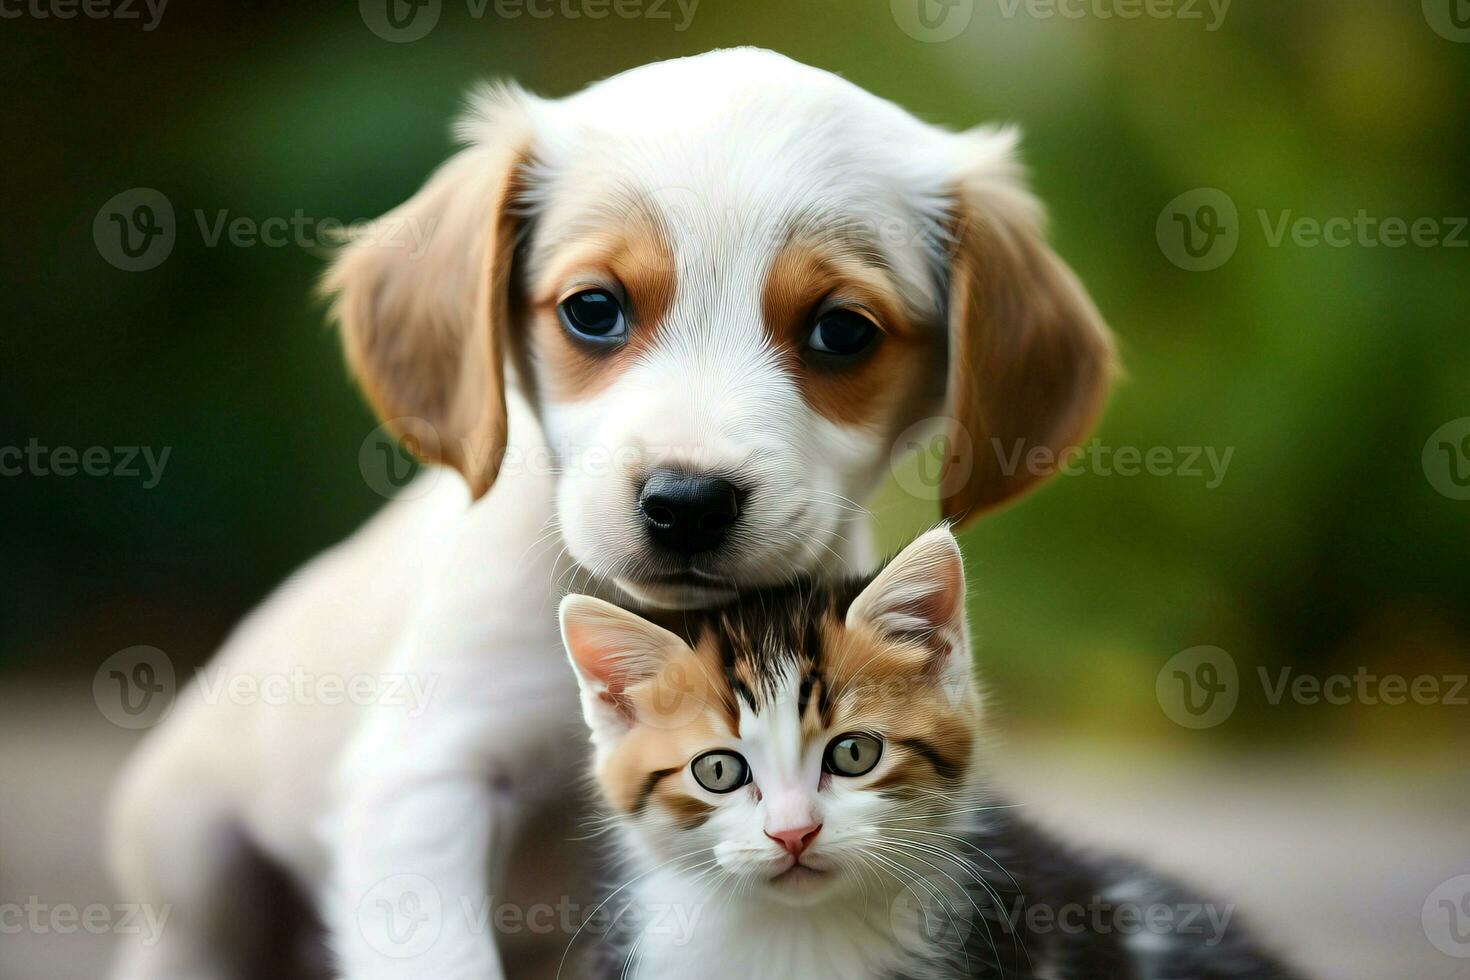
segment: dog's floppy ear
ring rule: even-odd
[[[425,461],[453,466],[463,474],[477,499],[494,483],[506,445],[507,423],[504,391],[504,362],[511,317],[511,263],[518,231],[516,209],[532,154],[531,97],[509,86],[480,91],[458,131],[469,145],[441,166],[412,198],[352,235],[327,272],[321,289],[334,298],[332,312],[340,327],[347,361],[376,412]]]
[[[948,415],[960,431],[951,433],[951,446],[971,446],[968,478],[943,482],[943,517],[961,523],[1010,500],[1052,474],[1059,456],[1086,436],[1102,406],[1114,364],[1113,344],[1102,318],[1076,276],[1043,240],[1041,206],[1026,188],[1015,157],[1016,133],[1011,130],[979,130],[960,137],[972,143],[968,167],[955,186],[953,239],[950,257]]]

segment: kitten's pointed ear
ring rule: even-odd
[[[586,720],[595,733],[626,731],[632,724],[632,707],[623,694],[628,688],[657,675],[676,655],[690,650],[687,644],[673,633],[625,609],[594,597],[572,594],[562,600],[559,613],[563,641],[580,683]]]
[[[896,638],[919,640],[933,647],[937,653],[947,654],[963,636],[965,619],[965,582],[962,556],[954,536],[947,527],[939,527],[924,534],[900,552],[859,595],[849,608],[846,618],[847,628],[866,626]]]

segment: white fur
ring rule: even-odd
[[[434,680],[434,700],[416,717],[396,707],[207,705],[192,690],[127,767],[110,820],[110,854],[125,898],[178,907],[161,944],[123,949],[117,980],[170,977],[204,980],[228,974],[207,931],[252,919],[217,843],[238,829],[321,901],[345,977],[479,979],[503,975],[493,937],[456,912],[495,888],[520,820],[534,801],[565,793],[577,695],[557,650],[554,598],[569,584],[677,607],[712,595],[648,588],[627,577],[642,547],[627,523],[634,488],[627,472],[548,474],[507,467],[488,495],[473,505],[456,474],[432,471],[433,489],[393,503],[351,539],[306,566],[242,624],[215,661],[228,674],[259,675],[296,665],[346,676],[385,670]],[[889,449],[874,433],[845,429],[817,417],[770,355],[759,315],[759,283],[781,234],[798,215],[859,220],[877,229],[907,304],[936,322],[942,302],[945,196],[956,181],[1029,203],[1013,179],[1009,133],[946,133],[837,78],[767,52],[745,49],[650,65],[555,102],[506,91],[485,98],[461,133],[488,146],[513,124],[534,130],[538,163],[532,265],[620,183],[669,201],[679,287],[657,351],[595,399],[579,405],[532,405],[510,392],[510,446],[528,460],[542,447],[599,446],[636,455],[703,453],[702,463],[736,466],[755,484],[736,548],[718,570],[741,584],[770,581],[796,569],[869,565],[868,529],[846,521],[884,472]],[[386,956],[374,889],[405,873],[431,881],[446,910],[433,946],[415,957]],[[479,275],[473,270],[438,284],[437,315],[449,316],[468,301],[457,285]],[[455,227],[479,224],[478,202],[468,200]],[[771,765],[796,765],[772,733]],[[482,158],[469,154],[445,172],[448,181]],[[944,393],[935,390],[926,407],[937,413]]]

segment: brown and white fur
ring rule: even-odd
[[[671,618],[673,631],[599,599],[573,594],[562,601],[561,621],[594,745],[592,771],[620,859],[599,912],[568,949],[569,975],[646,980],[894,980],[898,978],[1055,978],[1069,980],[1152,980],[1286,977],[1288,971],[1256,945],[1227,906],[1212,905],[1136,863],[1066,847],[998,798],[987,774],[983,703],[973,678],[962,560],[953,535],[942,527],[920,537],[875,576],[753,590],[718,608]]]
[[[124,899],[173,908],[163,943],[123,948],[115,977],[212,979],[240,972],[233,950],[265,912],[241,897],[239,852],[262,854],[322,910],[339,974],[349,977],[500,977],[504,968],[492,934],[448,913],[430,948],[410,955],[394,947],[379,890],[407,875],[428,882],[447,910],[480,901],[504,876],[528,812],[566,793],[564,724],[575,715],[575,692],[559,663],[554,603],[568,581],[617,600],[673,610],[724,600],[736,589],[869,567],[868,528],[853,517],[885,472],[896,434],[935,417],[977,450],[940,483],[942,514],[960,521],[1012,500],[1049,474],[1002,464],[1017,445],[1061,451],[1086,435],[1103,400],[1113,355],[1107,331],[1081,285],[1042,239],[1040,206],[1023,185],[1012,130],[943,131],[832,75],[761,50],[736,49],[646,66],[552,101],[504,84],[478,91],[458,129],[465,145],[411,198],[347,245],[325,278],[350,366],[377,412],[439,468],[350,539],[308,564],[243,623],[212,664],[218,681],[305,668],[317,676],[408,675],[434,691],[426,707],[207,702],[194,684],[127,767],[109,817],[109,854]],[[639,516],[640,486],[660,467],[739,480],[739,514],[719,545],[685,560],[660,548]],[[834,307],[858,312],[880,332],[873,350],[836,371],[808,355],[813,318]],[[619,296],[630,328],[623,343],[594,350],[570,337],[558,306],[589,287]]]

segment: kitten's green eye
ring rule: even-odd
[[[876,766],[882,755],[882,742],[876,737],[860,733],[850,733],[835,738],[828,746],[824,763],[827,770],[833,774],[852,777],[865,775]]]
[[[695,759],[691,764],[691,772],[697,782],[708,791],[715,793],[729,793],[745,785],[749,780],[749,769],[745,760],[737,753],[721,750],[706,753]]]

